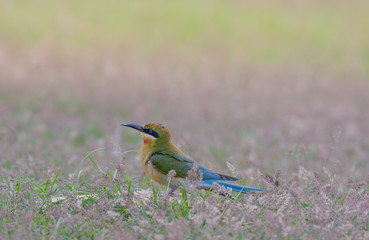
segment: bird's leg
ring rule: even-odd
[[[226,197],[232,200],[235,200],[235,198],[229,193],[225,191],[222,192],[221,190],[220,192],[216,192],[220,195]]]
[[[177,186],[172,186],[170,191],[168,193],[169,196],[173,196],[174,191],[179,187]]]
[[[230,192],[225,189],[225,188],[221,186],[217,183],[213,183],[211,190],[212,191],[222,196],[224,196],[230,199],[235,200],[235,199]]]

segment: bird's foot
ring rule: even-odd
[[[166,194],[172,197],[174,196],[174,191],[179,187],[175,186],[173,186],[172,185],[171,190]]]

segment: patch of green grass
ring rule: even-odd
[[[10,170],[12,166],[12,163],[9,161],[3,161],[2,166],[4,169]]]
[[[96,124],[92,124],[88,127],[87,132],[89,134],[90,134],[96,138],[103,138],[105,136],[105,132],[97,125]]]
[[[73,145],[74,147],[78,147],[85,143],[86,142],[86,138],[87,138],[85,134],[83,133],[81,133],[77,135],[73,140]]]

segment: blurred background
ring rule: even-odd
[[[139,150],[142,140],[137,132],[119,127],[119,123],[136,123],[161,122],[172,130],[174,142],[200,163],[227,174],[227,161],[236,166],[242,178],[248,178],[259,171],[273,175],[279,168],[287,176],[297,172],[300,166],[316,171],[328,171],[340,176],[364,177],[368,174],[369,138],[369,34],[368,1],[309,1],[305,0],[293,1],[238,1],[179,0],[137,1],[99,0],[29,1],[2,1],[0,11],[0,157],[2,172],[26,171],[37,177],[46,169],[58,169],[63,166],[63,173],[73,176],[80,170],[87,172],[95,168],[85,156],[91,152],[95,161],[104,169],[114,169],[116,164],[123,164],[132,176],[143,174],[137,153],[128,150]]]

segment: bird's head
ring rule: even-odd
[[[124,126],[132,128],[137,130],[141,132],[141,135],[145,144],[162,143],[170,142],[171,136],[169,129],[159,123],[148,123],[143,126],[135,124],[121,124],[121,126]]]

